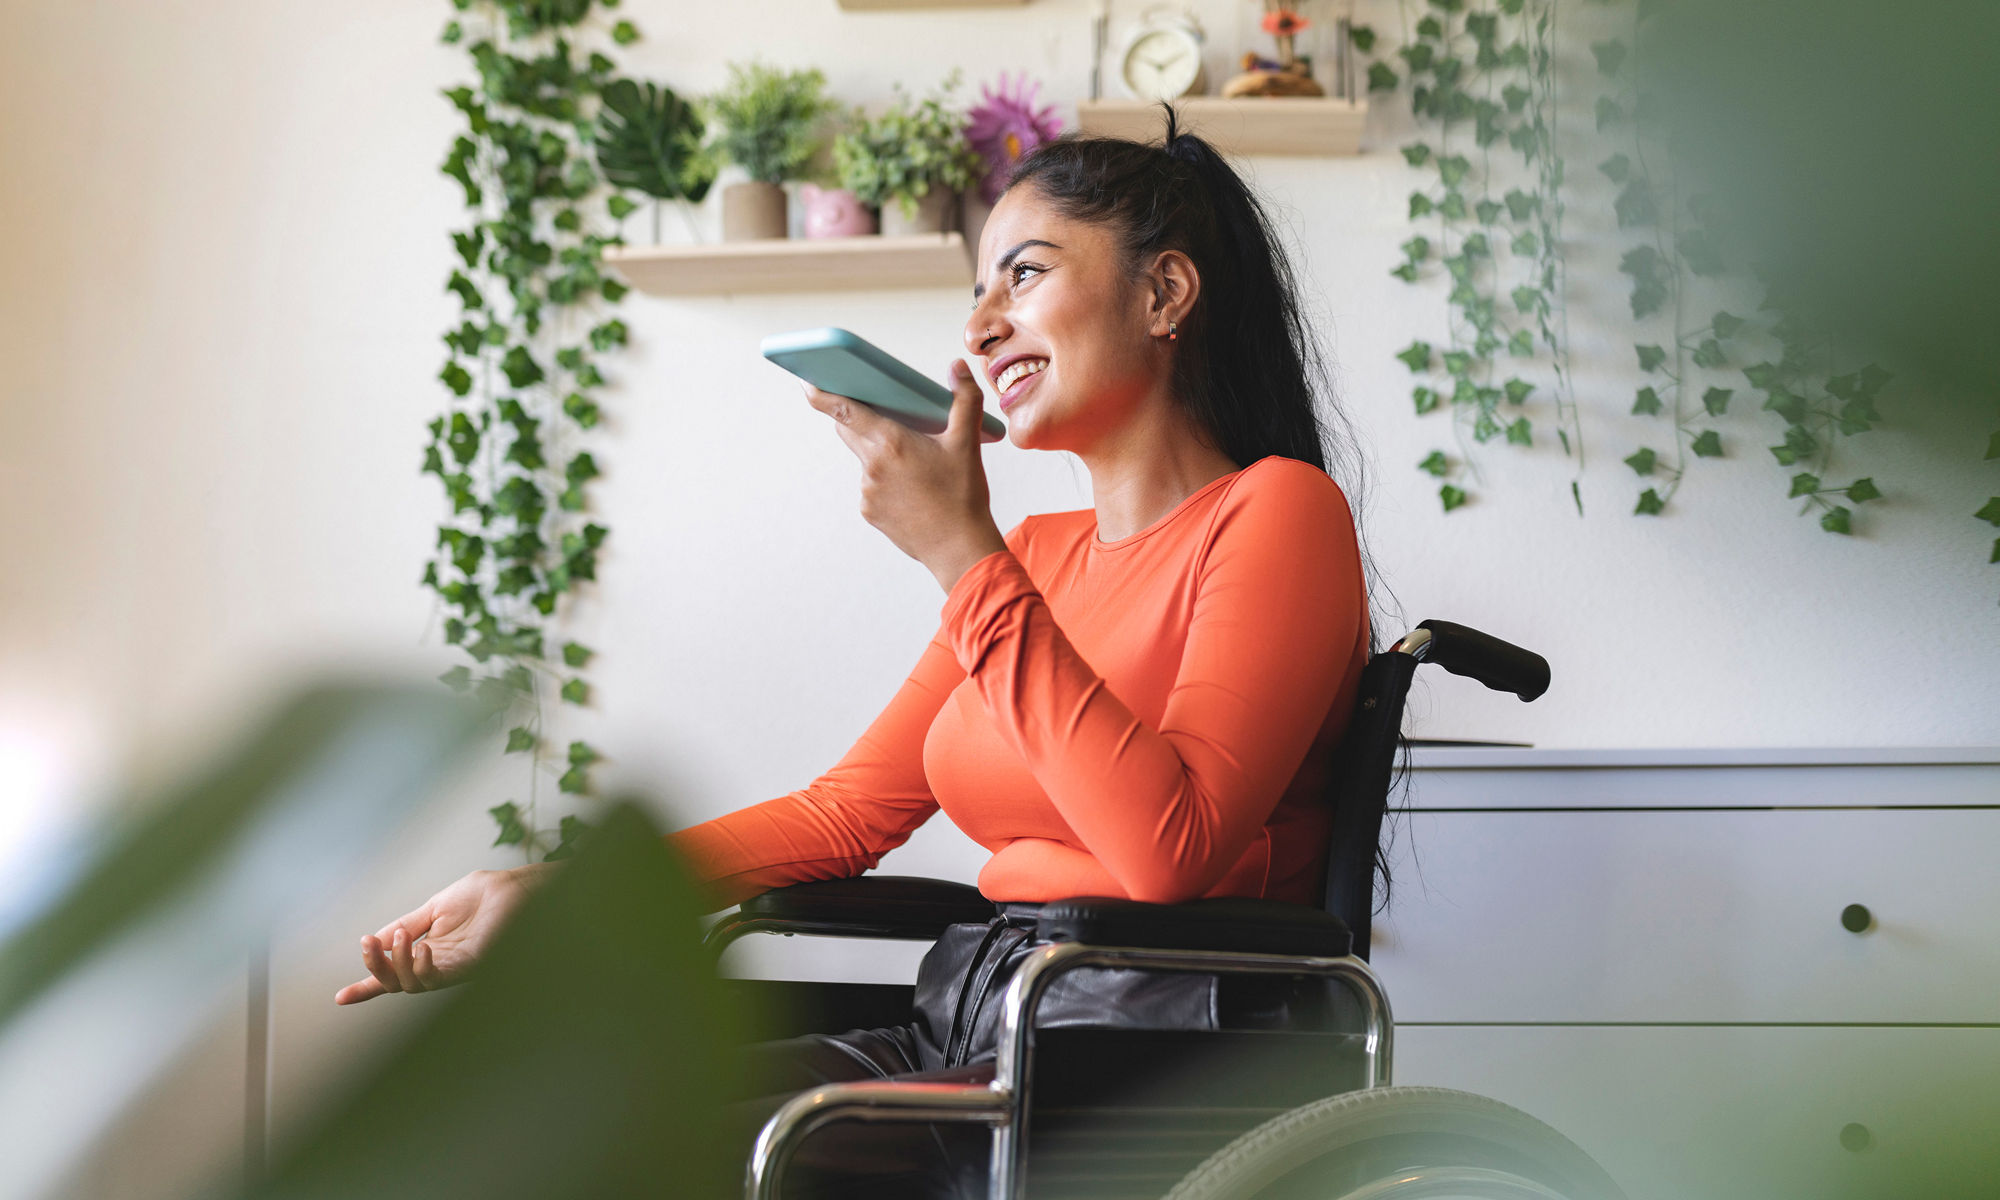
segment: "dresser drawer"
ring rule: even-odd
[[[2000,810],[1916,810],[1664,812],[1414,812],[1401,817],[1392,857],[1396,883],[1392,909],[1377,919],[1371,954],[1399,1022],[1579,1022],[1976,1023],[2000,1021]],[[1858,934],[1843,926],[1843,912],[1857,903],[1867,909],[1872,922]]]
[[[1634,1200],[1957,1200],[2000,1193],[2000,1029],[1910,1028],[1420,1026],[1397,1030],[1395,1082],[1453,1087],[1504,1100],[1547,1122],[1591,1154]]]

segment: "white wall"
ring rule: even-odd
[[[442,290],[460,198],[435,168],[458,123],[437,90],[471,77],[462,51],[435,43],[449,6],[366,0],[335,6],[266,0],[79,0],[11,7],[0,55],[0,343],[8,368],[0,420],[0,715],[10,752],[0,832],[12,838],[116,769],[164,769],[199,753],[207,731],[296,668],[375,660],[433,673],[453,661],[417,577],[442,504],[434,481],[416,474],[425,423],[447,399],[434,378],[455,304]],[[1648,429],[1628,416],[1630,335],[1617,237],[1573,214],[1572,318],[1579,399],[1591,410],[1583,521],[1568,506],[1569,472],[1544,434],[1532,452],[1490,447],[1480,501],[1445,520],[1417,460],[1448,440],[1441,418],[1414,419],[1397,347],[1445,331],[1442,295],[1391,280],[1413,173],[1394,151],[1409,130],[1378,112],[1361,159],[1254,159],[1245,169],[1284,220],[1340,366],[1339,391],[1378,464],[1366,531],[1410,621],[1435,615],[1482,627],[1546,653],[1557,681],[1532,707],[1447,677],[1419,689],[1413,733],[1567,746],[1980,745],[2000,728],[2000,651],[1986,529],[1966,517],[1994,488],[1971,452],[1939,458],[1926,437],[1969,441],[1977,429],[1873,433],[1870,466],[1889,498],[1869,509],[1865,536],[1838,539],[1795,517],[1761,448],[1777,432],[1745,411],[1722,426],[1744,460],[1702,465],[1666,518],[1628,517],[1636,487],[1619,460]],[[603,654],[590,668],[598,703],[569,723],[609,755],[601,782],[644,790],[682,821],[795,789],[837,758],[895,689],[934,630],[943,596],[929,576],[859,518],[855,459],[755,347],[772,330],[841,323],[933,372],[959,351],[968,295],[947,290],[627,302],[633,349],[612,361],[595,509],[614,534],[571,628]],[[879,107],[897,78],[919,91],[956,63],[974,84],[1025,66],[1071,121],[1089,73],[1088,4],[1054,0],[989,11],[847,14],[827,0],[701,5],[625,0],[648,38],[619,55],[630,72],[699,93],[720,83],[732,58],[823,67],[838,97]],[[490,778],[451,797],[278,955],[280,1121],[314,1093],[318,1063],[351,1051],[411,1010],[397,999],[335,1013],[326,997],[353,973],[353,939],[471,866],[499,863],[482,809],[522,782],[497,762]],[[999,444],[985,450],[998,522],[1091,502],[1080,464]],[[1256,5],[1200,0],[1213,81],[1251,44]],[[977,855],[941,821],[891,864],[969,878]],[[1362,0],[1362,15],[1394,26],[1387,0]],[[1114,47],[1143,5],[1118,3]],[[713,198],[697,218],[710,239],[720,225]],[[1601,156],[1576,147],[1574,175]]]

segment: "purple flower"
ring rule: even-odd
[[[1052,106],[1032,107],[1040,84],[1027,82],[1024,69],[1010,85],[1006,73],[1002,71],[998,93],[982,83],[982,101],[969,110],[966,140],[983,158],[988,166],[979,188],[986,203],[995,203],[1015,164],[1038,146],[1055,138],[1062,126]]]

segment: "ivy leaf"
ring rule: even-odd
[[[1724,414],[1733,395],[1732,389],[1712,387],[1705,391],[1702,398],[1704,407],[1711,416],[1720,416]]]
[[[1619,228],[1623,228],[1635,225],[1654,224],[1658,222],[1658,206],[1652,187],[1643,179],[1631,179],[1623,188],[1614,201],[1614,210]]]
[[[1712,337],[1703,339],[1692,355],[1692,361],[1699,367],[1710,369],[1718,368],[1726,364],[1726,357],[1719,341]]]
[[[1518,312],[1526,313],[1535,307],[1543,295],[1539,289],[1526,285],[1522,285],[1513,289],[1511,294],[1513,302]]]
[[[581,678],[572,678],[564,683],[560,690],[560,696],[562,700],[579,705],[583,705],[588,703],[590,692],[589,684]]]
[[[1476,419],[1473,432],[1475,439],[1482,444],[1503,432],[1503,428],[1489,411],[1481,410]]]
[[[1438,211],[1440,215],[1450,220],[1462,220],[1468,212],[1463,194],[1454,190],[1447,193],[1443,199],[1438,205]]]
[[[557,784],[559,792],[567,794],[582,794],[588,791],[588,780],[586,767],[580,766],[572,766],[560,776]]]
[[[1434,450],[1417,465],[1419,469],[1440,478],[1446,475],[1449,470],[1448,459],[1441,450]]]
[[[484,299],[472,281],[459,271],[454,271],[448,280],[445,290],[456,293],[460,298],[463,308],[467,310],[475,310],[483,307]]]
[[[1442,398],[1439,393],[1427,387],[1419,386],[1412,391],[1417,415],[1422,415],[1435,410],[1439,405]]]
[[[510,348],[500,364],[513,388],[522,388],[540,381],[545,377],[542,369],[535,361],[525,346],[517,345]]]
[[[521,811],[512,801],[487,809],[498,826],[499,831],[493,844],[495,846],[520,844],[526,839],[527,831],[521,820]]]
[[[1419,340],[1414,342],[1404,350],[1394,356],[1404,362],[1412,372],[1426,371],[1430,368],[1432,348],[1428,342]]]
[[[589,332],[589,339],[592,347],[599,351],[607,351],[613,347],[628,344],[628,329],[622,321],[614,319],[598,325]]]
[[[579,393],[572,393],[563,401],[563,411],[582,428],[588,429],[594,427],[600,419],[600,411],[598,405]]]
[[[582,767],[587,766],[601,759],[601,755],[593,748],[583,741],[575,740],[570,743],[567,750],[567,759],[572,766]]]
[[[1628,49],[1622,41],[1615,39],[1592,43],[1590,49],[1595,57],[1599,73],[1608,77],[1616,75],[1620,66],[1625,60]]]
[[[1640,495],[1635,510],[1635,515],[1658,515],[1664,510],[1664,502],[1654,489],[1648,488]]]
[[[575,668],[583,668],[594,654],[592,650],[575,641],[570,641],[565,643],[562,649],[562,657],[565,665]]]
[[[1698,457],[1719,457],[1724,455],[1718,431],[1712,429],[1701,432],[1690,444],[1690,448]]]
[[[1530,419],[1521,416],[1506,427],[1506,439],[1510,443],[1526,446],[1531,445]]]
[[[1504,205],[1497,201],[1487,199],[1476,202],[1475,213],[1477,220],[1483,224],[1491,224],[1497,221],[1502,212],[1506,211]]]
[[[1646,372],[1651,372],[1657,369],[1664,363],[1666,356],[1664,349],[1657,345],[1635,345],[1639,368]]]
[[[1613,182],[1623,184],[1630,178],[1631,166],[1629,157],[1622,152],[1617,153],[1598,164],[1598,170]]]
[[[1638,474],[1642,476],[1653,474],[1656,464],[1656,456],[1654,451],[1650,448],[1643,447],[1623,460],[1629,466]]]
[[[1511,250],[1517,255],[1530,256],[1537,254],[1539,247],[1539,240],[1533,232],[1524,232],[1515,237],[1510,246]]]
[[[1502,89],[1502,97],[1509,112],[1518,114],[1523,111],[1526,103],[1531,97],[1529,90],[1511,83]]]
[[[1510,215],[1517,221],[1526,219],[1541,208],[1541,198],[1518,189],[1511,189],[1505,196],[1505,203]]]
[[[1389,274],[1408,283],[1415,283],[1418,277],[1418,270],[1414,264],[1407,262],[1391,269]]]
[[[1716,337],[1726,339],[1730,338],[1740,331],[1745,323],[1745,319],[1731,314],[1725,311],[1718,311],[1711,320],[1711,328]]]
[[[469,686],[471,673],[469,668],[461,664],[449,669],[437,677],[443,683],[453,691],[462,693]]]
[[[1788,498],[1793,498],[1812,494],[1819,489],[1820,481],[1818,477],[1812,474],[1803,472],[1793,475]]]
[[[1509,339],[1508,346],[1510,353],[1517,357],[1531,357],[1534,353],[1533,333],[1525,328],[1514,332]]]
[[[1785,466],[1790,466],[1796,463],[1799,454],[1794,448],[1788,445],[1777,445],[1768,447],[1779,464]]]
[[[1823,530],[1840,534],[1851,534],[1850,521],[1851,511],[1844,506],[1837,505],[1821,516],[1820,524]]]
[[[1471,355],[1464,351],[1454,350],[1445,352],[1442,358],[1443,365],[1446,373],[1456,378],[1466,375],[1471,370]]]
[[[1413,220],[1429,214],[1434,211],[1434,205],[1431,199],[1427,194],[1420,192],[1412,192],[1409,197],[1408,217]]]
[[[595,463],[592,455],[587,452],[582,452],[574,456],[565,467],[565,478],[570,484],[574,485],[598,476],[602,473]]]
[[[1743,373],[1750,384],[1755,388],[1767,390],[1776,386],[1781,376],[1781,369],[1775,364],[1766,362],[1752,365],[1743,369]]]
[[[559,843],[545,855],[544,861],[557,861],[573,856],[592,827],[577,817],[565,816],[559,822]]]
[[[531,751],[535,745],[535,738],[532,732],[525,726],[517,726],[510,730],[504,753]]]
[[[1975,518],[1987,522],[1996,526],[2000,526],[2000,495],[1991,498],[1979,511],[1973,514]]]
[[[1864,477],[1853,482],[1846,490],[1847,499],[1853,502],[1860,503],[1881,498],[1882,494],[1873,482],[1871,477]]]
[[[1410,167],[1418,167],[1429,161],[1432,155],[1432,149],[1430,145],[1421,142],[1411,144],[1401,147],[1401,153]]]
[[[615,279],[609,278],[604,278],[599,285],[599,290],[605,301],[615,303],[630,291],[629,287]]]
[[[1648,386],[1638,390],[1635,396],[1635,401],[1631,411],[1635,415],[1658,415],[1662,410],[1662,402],[1655,388]]]
[[[1350,40],[1355,48],[1364,54],[1372,53],[1377,37],[1371,26],[1365,25],[1355,25],[1350,27],[1349,34]]]
[[[451,359],[440,372],[438,377],[456,395],[462,397],[468,394],[473,384],[472,376],[455,359]]]
[[[606,199],[606,208],[609,215],[615,220],[621,221],[639,207],[636,203],[620,193],[614,193]]]
[[[628,45],[639,39],[640,35],[635,25],[630,20],[620,20],[613,28],[611,34],[614,41],[620,45]]]
[[[1506,398],[1510,403],[1518,405],[1524,403],[1529,394],[1534,390],[1534,385],[1517,378],[1508,380],[1504,386]]]
[[[1394,90],[1399,86],[1400,79],[1396,72],[1385,63],[1380,61],[1376,61],[1370,64],[1367,75],[1368,91],[1373,92]]]
[[[1439,491],[1439,495],[1444,511],[1448,513],[1461,506],[1466,502],[1466,494],[1456,486],[1449,484],[1444,484]]]
[[[1769,391],[1762,407],[1766,410],[1775,411],[1788,422],[1795,426],[1802,422],[1806,414],[1806,403],[1805,398],[1780,387]]]

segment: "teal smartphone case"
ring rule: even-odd
[[[952,402],[951,390],[849,331],[833,326],[770,335],[761,341],[761,355],[823,391],[864,402],[921,433],[936,434],[944,431]],[[982,411],[981,442],[993,442],[1005,437],[1006,427],[995,415]]]

